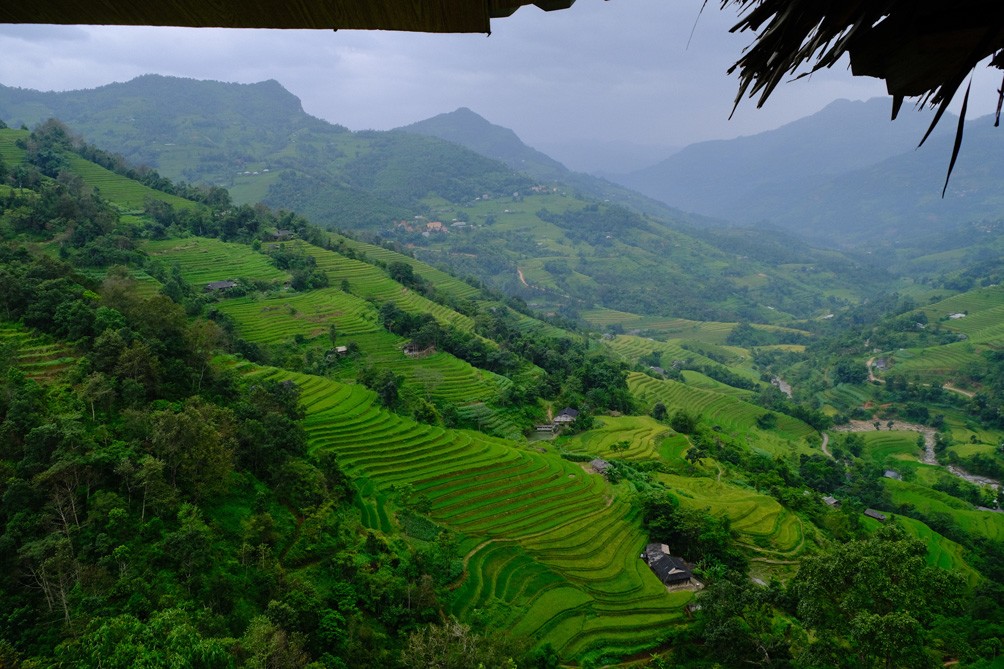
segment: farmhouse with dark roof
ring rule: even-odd
[[[600,458],[596,458],[590,462],[590,465],[596,473],[606,476],[607,473],[610,467],[610,463]]]
[[[237,286],[237,282],[230,280],[226,280],[224,281],[216,281],[205,284],[205,290],[210,292],[227,290]]]
[[[553,421],[556,425],[560,425],[572,423],[579,415],[579,411],[575,409],[567,407],[556,415]]]
[[[660,580],[667,586],[677,586],[689,584],[693,578],[691,570],[682,559],[670,555],[667,544],[649,543],[646,547],[641,557]]]

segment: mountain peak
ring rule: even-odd
[[[489,158],[501,161],[513,168],[543,179],[555,179],[567,173],[567,168],[548,156],[526,145],[513,130],[492,123],[467,107],[460,107],[452,112],[444,113],[397,129],[405,132],[435,137],[460,145]]]

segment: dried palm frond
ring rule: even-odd
[[[762,106],[785,76],[799,78],[835,64],[847,54],[853,74],[883,78],[893,99],[892,115],[895,119],[906,97],[917,98],[920,106],[929,105],[937,110],[932,123],[920,143],[924,143],[940,120],[962,84],[980,62],[991,56],[990,67],[1004,68],[1004,2],[997,0],[830,0],[721,0],[722,7],[737,7],[741,17],[732,32],[753,31],[757,37],[728,72],[739,72],[739,89],[735,102],[736,107],[744,97],[757,98],[757,107]],[[968,97],[968,88],[949,169],[949,177],[960,148]]]

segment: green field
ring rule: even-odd
[[[412,422],[377,408],[374,394],[362,388],[275,369],[263,369],[244,364],[238,369],[257,378],[292,379],[301,386],[311,449],[333,449],[346,471],[376,496],[377,502],[362,501],[368,525],[384,525],[380,510],[402,485],[429,500],[432,520],[461,534],[465,571],[455,590],[453,611],[461,615],[477,615],[494,625],[555,646],[563,656],[581,658],[595,652],[636,652],[659,642],[660,632],[681,619],[682,609],[691,593],[669,594],[637,556],[646,540],[629,505],[610,499],[607,481],[577,465],[474,432],[452,431]],[[409,504],[397,493],[397,504]]]
[[[583,311],[580,316],[590,325],[603,330],[616,325],[630,331],[646,331],[665,336],[681,339],[697,339],[710,343],[724,344],[727,337],[735,327],[736,323],[701,322],[679,318],[646,317],[630,313],[601,308]]]
[[[265,296],[253,296],[224,300],[219,305],[219,309],[232,317],[240,329],[250,339],[264,343],[277,343],[299,335],[310,337],[327,336],[331,325],[335,325],[338,338],[380,331],[377,310],[369,302],[335,288],[325,288],[303,293],[293,293]]]
[[[357,344],[363,363],[357,363],[354,358],[343,358],[331,372],[339,378],[354,379],[361,364],[389,370],[404,377],[407,388],[430,400],[440,400],[463,406],[493,398],[510,383],[508,379],[477,368],[443,351],[420,357],[409,357],[402,351],[407,340],[385,331],[379,323],[375,309],[369,302],[334,288],[326,288],[303,293],[259,298],[249,297],[221,301],[219,309],[234,319],[242,336],[250,341],[265,344],[292,342],[297,335],[310,339],[320,337],[326,343],[330,325],[335,324],[337,345]],[[519,428],[487,408],[487,418],[502,434],[519,433]]]
[[[26,154],[24,148],[23,150],[15,144],[20,139],[27,139],[30,134],[28,131],[12,129],[0,129],[0,156],[7,164],[16,164],[22,162]]]
[[[618,417],[604,416],[596,420],[596,427],[588,431],[560,440],[559,445],[569,452],[624,459],[660,459],[662,441],[675,435],[673,431],[649,416],[626,416]],[[614,445],[627,441],[628,449],[613,449]]]
[[[290,248],[298,248],[316,259],[318,268],[326,273],[332,286],[341,286],[343,282],[347,282],[349,291],[355,295],[365,299],[371,298],[380,303],[393,302],[404,311],[411,313],[430,314],[439,321],[467,331],[473,331],[473,322],[470,318],[431,300],[395,282],[381,269],[373,265],[315,246],[302,242],[295,242]]]
[[[290,278],[289,274],[276,268],[264,254],[256,252],[246,245],[221,241],[213,238],[189,237],[190,238],[152,241],[145,242],[143,249],[153,258],[161,261],[168,267],[177,264],[185,281],[200,287],[213,281],[247,278],[265,281],[287,282]]]
[[[120,175],[76,155],[69,155],[70,169],[82,178],[88,188],[96,189],[102,197],[127,210],[142,210],[147,199],[160,200],[179,209],[197,209],[200,205],[190,200],[158,191],[126,177]]]
[[[925,514],[945,513],[952,517],[964,531],[996,541],[1004,540],[1004,514],[987,511],[979,511],[967,503],[944,493],[911,482],[883,479],[890,493],[894,505],[910,504]]]
[[[64,344],[51,342],[47,337],[35,333],[16,323],[0,321],[0,345],[7,347],[15,354],[15,363],[27,377],[39,381],[50,381],[77,362],[77,358],[73,351]]]
[[[364,254],[368,259],[376,260],[389,264],[393,262],[403,262],[412,266],[416,274],[435,285],[436,290],[454,297],[462,299],[470,299],[478,297],[481,291],[464,281],[411,257],[383,247],[356,240],[336,234],[331,234],[332,239],[341,242],[358,253]]]
[[[946,538],[931,529],[925,524],[914,519],[903,516],[896,516],[894,521],[911,535],[926,545],[927,549],[927,563],[946,570],[956,571],[973,586],[979,578],[978,574],[964,559],[965,548],[956,542]],[[874,531],[884,524],[872,518],[863,517],[862,522],[867,529]]]
[[[773,498],[742,487],[708,478],[697,478],[661,473],[657,478],[675,492],[681,504],[695,508],[706,508],[713,514],[728,517],[732,528],[738,532],[742,544],[756,553],[769,557],[781,559],[791,559],[800,555],[805,547],[806,528],[804,521],[795,514],[783,507]]]
[[[918,433],[910,431],[870,431],[858,433],[864,440],[862,457],[882,466],[894,469],[906,462],[917,462],[919,457],[923,453],[923,449],[917,446]]]
[[[631,373],[628,377],[628,385],[632,393],[644,406],[649,408],[657,402],[662,402],[670,412],[681,409],[698,414],[709,424],[718,426],[726,431],[750,437],[752,445],[769,451],[776,455],[786,455],[795,452],[812,452],[805,440],[818,433],[802,421],[777,413],[777,426],[768,432],[755,427],[757,418],[765,413],[765,409],[730,395],[691,387],[685,384],[668,380],[658,380],[640,373]]]

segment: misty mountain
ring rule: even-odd
[[[452,112],[446,113],[399,128],[401,131],[436,137],[465,147],[482,155],[504,163],[517,170],[546,181],[559,180],[568,174],[569,170],[558,161],[528,146],[510,129],[493,124],[466,107],[462,107]]]
[[[658,165],[620,178],[620,182],[676,207],[745,224],[765,222],[834,244],[856,239],[890,239],[914,226],[920,216],[927,224],[988,215],[994,196],[986,191],[979,173],[986,160],[993,161],[992,139],[974,129],[981,124],[973,121],[947,199],[939,199],[950,155],[956,119],[946,117],[922,151],[914,150],[930,124],[930,116],[906,108],[895,123],[889,123],[889,101],[876,98],[865,102],[835,101],[814,115],[769,132],[749,137],[692,145]]]
[[[699,226],[707,225],[703,218],[693,216],[662,202],[603,178],[570,170],[557,160],[525,144],[513,130],[494,124],[467,108],[462,108],[446,113],[399,128],[400,131],[434,137],[457,144],[488,158],[500,161],[517,171],[543,182],[560,182],[591,198],[618,203],[640,212]]]
[[[0,86],[0,118],[12,125],[23,123],[30,126],[53,116],[67,123],[87,141],[124,156],[131,163],[152,167],[171,179],[225,186],[238,203],[264,202],[272,206],[295,210],[326,226],[373,228],[423,210],[422,198],[437,196],[451,203],[475,198],[486,192],[510,193],[528,188],[534,181],[504,165],[453,143],[405,132],[353,132],[304,113],[300,101],[275,81],[247,85],[146,75],[125,83],[63,93],[47,93]]]

